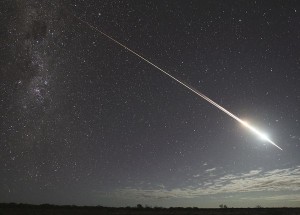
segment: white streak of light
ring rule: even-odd
[[[265,141],[266,141],[277,147],[278,149],[282,150],[282,148],[280,147],[271,140],[269,139],[267,135],[259,131],[255,128],[250,125],[246,122],[245,121],[241,121],[243,125],[249,129],[254,133],[259,136],[259,137]]]
[[[154,67],[162,72],[177,82],[193,92],[213,105],[242,124],[248,128],[254,133],[268,142],[275,146],[279,149],[282,150],[280,147],[267,137],[256,129],[230,112],[200,92],[190,86],[179,80],[158,66],[148,60],[139,54],[113,38],[100,30],[89,23],[73,15],[75,18],[82,22],[86,24],[91,28],[98,32],[122,47],[138,57]]]

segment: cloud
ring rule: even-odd
[[[119,197],[130,198],[155,198],[159,199],[166,198],[191,198],[210,195],[220,194],[256,192],[267,191],[271,191],[275,192],[280,191],[288,191],[293,192],[300,191],[300,165],[294,168],[278,169],[267,171],[263,171],[262,169],[252,170],[246,173],[234,174],[226,174],[212,180],[200,184],[202,185],[168,189],[162,187],[151,189],[126,188],[117,190],[112,194]],[[294,195],[284,195],[267,197],[270,199],[290,199],[290,201],[295,201],[300,194]],[[206,170],[206,172],[210,172],[215,171],[216,168]]]
[[[288,194],[290,195],[284,194],[286,195],[278,195],[270,196],[254,197],[242,197],[239,199],[246,200],[254,200],[258,201],[256,200],[273,201],[287,201],[300,202],[300,194]]]
[[[293,139],[300,140],[300,137],[299,136],[291,135],[290,134],[290,138]]]
[[[217,168],[212,168],[205,170],[204,174],[205,173],[210,173],[211,176],[213,176],[212,173],[213,172],[217,170]],[[201,174],[197,174],[192,176],[195,178],[197,178],[201,176]],[[207,165],[206,162],[205,164]]]
[[[216,170],[216,168],[213,168],[205,170],[205,172],[212,172]]]

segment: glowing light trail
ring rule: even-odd
[[[242,120],[235,115],[206,96],[197,90],[186,84],[173,76],[164,70],[145,58],[139,54],[113,38],[89,23],[83,20],[78,17],[73,15],[73,16],[81,22],[86,24],[87,25],[91,28],[103,35],[114,42],[130,52],[146,62],[162,72],[163,73],[183,86],[190,90],[196,94],[228,115],[234,119],[239,122],[250,130],[264,140],[268,142],[278,148],[278,149],[282,150],[282,148],[280,147],[271,140],[264,134],[259,131],[255,128],[250,125],[246,122]]]

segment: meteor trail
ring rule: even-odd
[[[151,65],[163,73],[183,86],[190,90],[196,94],[228,115],[246,127],[255,134],[264,140],[268,142],[276,147],[281,150],[283,149],[280,147],[271,140],[264,134],[259,131],[255,128],[239,118],[235,115],[209,98],[207,96],[195,89],[183,82],[173,76],[161,68],[145,58],[125,45],[119,42],[112,37],[95,27],[89,23],[72,14],[73,16],[81,22],[86,24],[87,25],[91,28],[103,35],[115,43],[119,45],[130,52],[149,64]]]

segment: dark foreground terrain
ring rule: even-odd
[[[66,206],[44,205],[39,205],[17,204],[12,203],[8,204],[0,204],[0,215],[67,215],[94,215],[99,214],[118,215],[116,214],[125,215],[129,214],[136,215],[168,214],[177,215],[233,215],[300,215],[300,208],[237,208],[211,209],[189,208],[142,208],[144,207],[136,208],[132,207],[120,208],[113,208],[97,206],[95,207],[81,206],[83,207],[75,206]]]

